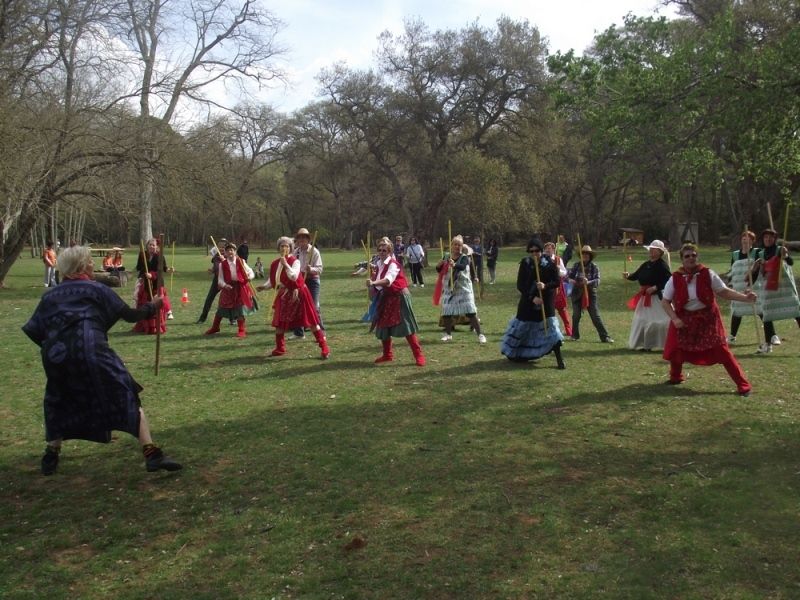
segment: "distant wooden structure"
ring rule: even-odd
[[[640,229],[630,228],[618,228],[619,236],[619,243],[622,244],[624,239],[627,245],[633,245],[640,246],[644,244],[644,231]]]

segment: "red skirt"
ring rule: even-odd
[[[163,303],[160,313],[160,329],[161,333],[166,333],[166,318],[167,314],[171,309],[171,304],[168,297],[166,288],[162,286],[159,291],[154,289],[154,294],[159,295],[163,297]],[[157,319],[155,314],[152,318],[139,321],[134,325],[133,331],[140,333],[155,334],[157,331]],[[138,308],[145,304],[151,300],[148,286],[146,281],[139,280],[137,284],[136,307]]]
[[[315,305],[307,287],[304,286],[295,290],[290,290],[286,288],[281,288],[278,293],[273,304],[273,312],[272,326],[277,329],[286,330],[301,328],[314,328],[320,324]]]
[[[685,311],[680,317],[685,326],[679,330],[670,322],[665,346],[663,358],[670,361],[688,362],[696,365],[709,365],[718,364],[724,361],[728,354],[725,350],[727,343],[724,329],[718,309],[714,306],[696,311]]]

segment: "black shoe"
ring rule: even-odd
[[[205,323],[206,319],[202,318],[199,318],[196,322],[196,324],[201,324]]]
[[[48,476],[53,474],[56,472],[59,460],[59,453],[51,451],[48,447],[41,460],[41,471],[43,475]]]
[[[161,449],[157,449],[155,453],[146,458],[146,470],[149,472],[155,472],[159,470],[176,471],[182,469],[182,465],[176,462],[164,454]]]
[[[744,397],[749,397],[751,393],[751,390],[749,390],[742,392],[738,392],[739,396]]]
[[[565,364],[563,361],[559,361],[557,364],[557,369],[561,370],[565,370],[566,368]]]

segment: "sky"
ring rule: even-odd
[[[280,86],[259,94],[260,99],[271,104],[279,111],[290,112],[315,100],[317,84],[315,79],[321,70],[338,62],[345,62],[350,68],[365,69],[373,66],[378,34],[386,30],[396,33],[402,33],[404,18],[420,18],[431,30],[444,29],[458,30],[477,20],[482,25],[491,27],[499,17],[504,15],[516,20],[527,19],[548,41],[549,52],[574,50],[579,54],[592,42],[594,35],[614,24],[622,24],[625,14],[632,13],[638,16],[674,15],[672,9],[661,6],[658,0],[343,0],[291,0],[269,8],[286,25],[277,42],[288,49],[279,66],[286,71],[290,82],[288,87]]]

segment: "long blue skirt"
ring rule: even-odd
[[[544,321],[521,321],[515,317],[511,319],[501,341],[501,354],[512,360],[535,360],[551,352],[564,339],[560,329],[558,319],[554,316],[546,319],[547,329],[545,333]]]

